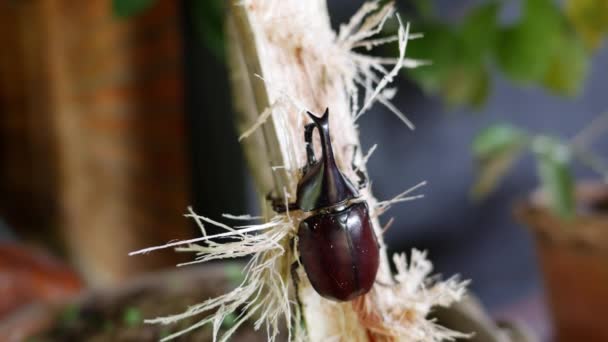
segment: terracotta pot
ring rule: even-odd
[[[0,243],[0,320],[22,307],[38,302],[58,302],[77,295],[83,288],[82,282],[76,273],[56,258],[41,250],[14,243]]]
[[[534,235],[556,328],[557,341],[608,341],[608,325],[605,320],[605,315],[608,308],[608,185],[596,183],[582,183],[576,186],[577,214],[570,220],[561,219],[548,210],[544,196],[539,192],[535,193],[526,201],[518,204],[515,211],[518,219],[530,227]]]

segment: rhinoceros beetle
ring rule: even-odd
[[[283,212],[288,208],[312,213],[300,223],[297,235],[300,260],[313,287],[322,297],[337,301],[348,301],[368,292],[374,283],[379,265],[379,246],[370,220],[368,204],[360,198],[359,189],[363,187],[366,181],[365,175],[360,171],[355,170],[360,179],[358,190],[351,182],[336,165],[329,132],[329,112],[327,109],[322,117],[307,112],[313,122],[305,126],[304,138],[306,145],[307,163],[303,170],[303,175],[298,183],[296,202],[285,205],[280,204],[280,200],[273,201],[274,211]],[[320,135],[322,158],[316,161],[312,138],[315,127]]]

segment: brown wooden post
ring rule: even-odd
[[[38,27],[41,18],[35,2],[0,2],[0,45],[2,49],[0,56],[0,215],[12,226],[18,229],[21,235],[36,238],[43,237],[47,240],[56,219],[57,205],[55,200],[57,171],[53,129],[51,124],[52,120],[47,104],[48,96],[48,81],[46,83],[44,43]]]
[[[181,44],[177,1],[163,0],[141,15],[121,20],[112,15],[110,0],[79,1],[57,0],[41,0],[14,5],[21,25],[18,30],[40,43],[31,45],[36,51],[37,61],[23,60],[25,70],[41,70],[30,76],[28,85],[35,85],[45,90],[39,98],[34,87],[27,92],[23,101],[37,106],[24,114],[36,125],[23,131],[36,135],[48,130],[56,154],[54,158],[57,177],[30,166],[31,175],[22,179],[23,183],[46,182],[46,178],[57,179],[57,189],[54,194],[60,213],[59,224],[71,257],[92,284],[111,284],[138,273],[174,264],[178,256],[172,251],[139,257],[127,257],[129,251],[190,236],[190,224],[183,216],[189,201],[189,176],[186,154],[183,104]],[[47,113],[45,123],[38,122],[39,113]],[[20,146],[4,147],[10,151],[20,150]],[[33,146],[40,146],[43,142],[34,140]],[[3,59],[4,65],[15,62]]]

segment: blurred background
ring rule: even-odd
[[[591,219],[606,230],[606,218],[588,198],[607,203],[598,191],[605,188],[607,140],[602,138],[607,122],[608,49],[604,44],[608,26],[608,0],[531,0],[509,1],[397,0],[400,15],[426,36],[407,45],[409,57],[434,61],[433,65],[402,73],[394,103],[418,126],[411,132],[384,108],[376,107],[360,121],[363,149],[379,144],[368,166],[375,196],[385,200],[426,179],[425,199],[396,206],[382,220],[396,219],[385,237],[392,252],[427,249],[438,274],[472,279],[471,289],[495,319],[522,322],[543,340],[550,340],[559,329],[562,340],[604,341],[608,338],[578,313],[591,310],[588,303],[608,303],[607,234],[563,235],[564,231],[586,231]],[[224,1],[110,0],[73,1],[30,0],[0,2],[0,189],[0,325],[14,322],[17,313],[38,303],[59,301],[95,288],[119,288],[144,274],[168,269],[190,257],[169,251],[128,258],[128,252],[173,240],[197,237],[194,224],[182,216],[190,204],[197,213],[219,220],[223,212],[256,214],[258,205],[234,129],[223,34]],[[328,0],[334,28],[347,20],[363,1]],[[138,305],[123,305],[114,324],[127,326],[142,319]],[[523,200],[541,186],[547,193],[548,211]],[[578,195],[581,180],[592,180],[593,195]],[[31,320],[17,320],[23,330],[34,329]],[[373,52],[382,55],[395,55],[395,47]],[[582,228],[578,228],[581,207],[587,216]],[[589,301],[569,294],[591,292]],[[561,306],[555,302],[563,296],[573,300]],[[562,224],[569,227],[555,233],[549,230]],[[580,329],[592,334],[581,340]],[[589,279],[580,272],[589,265]]]

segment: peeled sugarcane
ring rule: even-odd
[[[365,4],[337,33],[331,30],[325,0],[231,0],[227,20],[229,63],[240,138],[263,205],[263,218],[225,215],[229,220],[262,220],[262,222],[234,228],[191,212],[187,215],[197,220],[203,237],[150,248],[139,252],[175,246],[177,250],[197,253],[195,263],[218,259],[252,256],[245,268],[245,280],[235,290],[192,307],[182,314],[150,320],[155,323],[170,323],[180,319],[215,310],[196,324],[165,339],[170,339],[207,324],[213,324],[214,338],[225,342],[244,321],[253,319],[255,329],[265,326],[269,340],[274,340],[281,329],[286,329],[290,340],[305,341],[430,341],[451,340],[469,335],[443,328],[427,317],[433,306],[448,306],[464,297],[466,283],[453,278],[441,283],[428,280],[432,267],[424,253],[413,250],[408,263],[404,254],[393,256],[397,275],[391,273],[378,216],[393,204],[421,197],[411,194],[420,184],[388,201],[378,202],[366,186],[360,190],[358,199],[366,203],[379,249],[378,270],[372,288],[363,295],[344,301],[327,300],[309,282],[310,275],[301,266],[298,238],[300,223],[315,214],[290,205],[297,200],[298,185],[312,155],[321,156],[320,134],[312,136],[310,146],[304,142],[304,133],[311,121],[308,111],[320,116],[328,107],[331,138],[337,168],[351,181],[365,173],[365,164],[372,151],[364,156],[360,151],[356,120],[377,102],[388,107],[409,127],[414,125],[389,101],[396,91],[387,87],[402,67],[417,67],[421,62],[405,58],[408,41],[419,36],[410,33],[395,13],[391,3],[370,2]],[[394,59],[362,55],[358,50],[396,42],[399,48],[399,56]],[[400,26],[396,35],[377,38],[387,20],[394,17]],[[238,309],[242,311],[233,327],[219,335],[222,320]],[[211,224],[226,229],[225,233],[207,236],[204,224]],[[230,242],[220,244],[211,239],[231,236]],[[274,205],[266,199],[269,194],[276,199]]]

